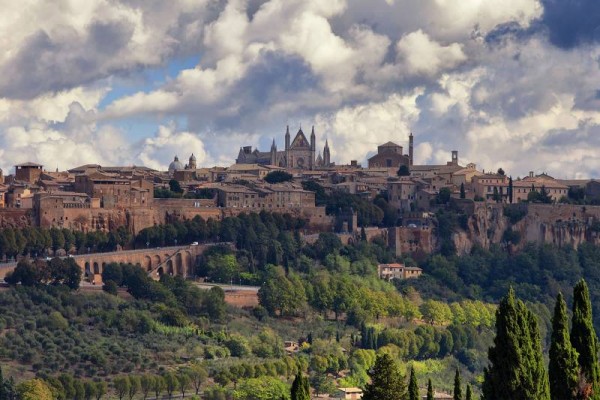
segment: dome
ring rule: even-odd
[[[184,168],[183,164],[180,162],[177,156],[175,156],[174,160],[169,166],[168,170],[171,174],[176,170],[183,170]]]
[[[192,154],[189,159],[189,161],[196,161],[196,158],[193,153]]]

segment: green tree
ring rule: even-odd
[[[167,373],[163,375],[164,382],[165,384],[165,388],[169,397],[170,398],[171,398],[174,391],[178,388],[178,384],[179,384],[177,376],[173,373],[171,372],[167,372]]]
[[[102,381],[96,383],[96,400],[100,400],[106,393],[108,389],[107,384],[106,382]]]
[[[557,297],[552,324],[552,332],[551,343],[549,353],[549,379],[551,398],[566,400],[576,399],[578,384],[578,355],[576,350],[572,346],[570,338],[567,312],[565,302],[560,292]]]
[[[152,389],[154,393],[156,398],[159,398],[160,394],[165,390],[166,385],[165,381],[163,377],[159,375],[155,375],[157,376],[154,376],[153,384],[153,388]]]
[[[377,357],[373,369],[368,373],[371,379],[371,383],[367,384],[364,391],[363,400],[403,400],[406,396],[407,389],[405,381],[396,364],[389,354],[383,353]]]
[[[39,379],[34,379],[22,382],[17,386],[17,392],[19,400],[53,400],[52,392],[50,388],[43,380]]]
[[[462,386],[460,372],[458,368],[456,368],[455,376],[454,381],[453,400],[462,400]]]
[[[293,179],[293,176],[289,173],[285,171],[279,170],[275,171],[273,171],[268,173],[264,178],[264,180],[268,183],[272,184],[290,181]]]
[[[467,384],[466,393],[466,400],[473,400],[473,398],[472,389],[470,384]]]
[[[154,383],[154,376],[147,374],[140,376],[140,387],[143,399],[146,400],[146,399],[151,391],[152,391]]]
[[[128,377],[126,376],[118,376],[113,379],[113,386],[118,397],[121,400],[128,394],[131,385]]]
[[[513,176],[509,177],[508,190],[508,199],[510,204],[514,203],[513,202],[513,181],[512,177]]]
[[[177,377],[178,383],[178,388],[182,395],[182,398],[185,398],[185,393],[189,387],[191,382],[191,380],[189,376],[184,372],[186,371],[180,371],[180,372]]]
[[[438,204],[446,204],[450,201],[451,195],[451,191],[448,187],[444,187],[439,190],[439,191],[437,195],[437,199],[436,200]]]
[[[596,335],[592,320],[592,310],[589,292],[586,282],[582,279],[575,285],[573,295],[573,311],[571,333],[570,337],[573,348],[578,352],[578,361],[583,380],[582,386],[588,386],[592,393],[592,399],[600,399],[600,386],[599,382],[600,376],[598,362],[598,339]]]
[[[183,190],[180,185],[178,181],[174,179],[172,179],[169,181],[169,185],[170,191],[175,193],[179,194],[183,193]]]
[[[408,389],[408,400],[420,400],[418,384],[415,372],[414,367],[411,367],[410,374]]]
[[[85,381],[84,385],[85,397],[86,400],[90,400],[95,399],[97,392],[97,387],[95,383],[91,381]]]
[[[410,176],[410,172],[409,167],[405,165],[401,165],[398,170],[397,173],[398,176]]]
[[[310,396],[308,378],[303,376],[302,372],[299,370],[292,384],[291,391],[291,400],[310,400]]]
[[[548,378],[544,367],[540,335],[536,318],[526,307],[522,301],[515,298],[514,291],[511,287],[507,295],[502,299],[496,312],[496,335],[493,346],[489,349],[488,356],[490,365],[484,369],[483,396],[484,400],[532,400],[550,400]]]
[[[464,183],[461,183],[460,190],[460,197],[461,199],[465,199],[466,197],[466,193]]]
[[[208,378],[208,374],[205,368],[201,365],[197,363],[193,363],[187,370],[187,373],[191,380],[192,385],[195,391],[195,394],[199,394],[200,389],[202,385],[206,380]]]
[[[132,400],[141,388],[141,382],[139,377],[137,376],[130,376],[128,377],[129,381],[129,388],[127,393],[129,400]]]
[[[434,394],[433,390],[432,383],[431,379],[428,380],[427,392],[427,396],[426,400],[434,400]]]

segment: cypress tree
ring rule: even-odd
[[[592,311],[588,288],[586,282],[582,279],[574,286],[573,305],[573,312],[571,334],[571,343],[573,347],[578,353],[578,361],[582,377],[585,381],[583,387],[588,386],[592,391],[591,399],[600,399],[600,394],[598,356],[598,339],[595,332],[592,321]]]
[[[461,380],[460,373],[458,368],[456,368],[454,383],[453,400],[462,400],[462,395]]]
[[[567,311],[565,302],[560,292],[557,297],[552,324],[553,328],[549,353],[549,378],[551,398],[554,400],[575,400],[578,387],[578,355],[576,350],[572,347],[568,327]]]
[[[540,335],[535,316],[528,310],[522,301],[516,299],[512,287],[506,296],[502,299],[496,312],[496,335],[493,346],[489,349],[488,356],[490,364],[484,369],[483,400],[550,400],[548,379],[543,360]]]
[[[460,190],[460,197],[461,199],[465,199],[466,197],[466,195],[464,183],[461,183]]]
[[[512,177],[513,176],[509,177],[508,190],[509,203],[512,204],[513,202],[513,182]]]
[[[466,400],[473,400],[472,395],[472,389],[470,384],[467,384],[466,393]]]
[[[8,400],[7,391],[5,386],[5,382],[3,376],[3,374],[1,366],[0,367],[0,400]]]
[[[428,380],[427,396],[427,400],[434,400],[434,396],[432,384],[431,379]]]
[[[363,400],[404,400],[407,392],[406,384],[396,364],[389,354],[382,354],[377,357],[373,369],[368,373],[371,379],[371,383],[367,384],[364,391]]]
[[[310,400],[310,395],[309,391],[308,378],[303,376],[302,372],[299,370],[292,384],[291,391],[291,400]]]
[[[408,392],[408,400],[419,400],[419,390],[415,372],[413,367],[411,367],[410,377],[409,381]]]

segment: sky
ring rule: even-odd
[[[410,131],[415,135],[415,163],[446,163],[452,150],[458,150],[461,164],[472,162],[486,171],[502,168],[515,177],[544,172],[559,178],[600,178],[600,2],[594,0],[45,0],[0,0],[3,11],[0,15],[0,166],[7,175],[17,162],[38,161],[48,170],[65,169],[88,163],[107,165],[142,165],[165,170],[176,154],[184,161],[194,152],[199,166],[232,165],[241,146],[252,145],[268,151],[273,137],[282,150],[286,124],[294,134],[301,126],[306,132],[314,125],[319,149],[329,140],[332,161],[342,165],[356,159],[364,165],[379,145],[390,140],[406,147]]]

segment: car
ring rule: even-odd
[[[412,223],[407,225],[409,226],[407,227],[412,228],[417,228],[417,225]]]
[[[197,242],[193,242],[192,241],[191,246],[197,246],[200,244]]]

